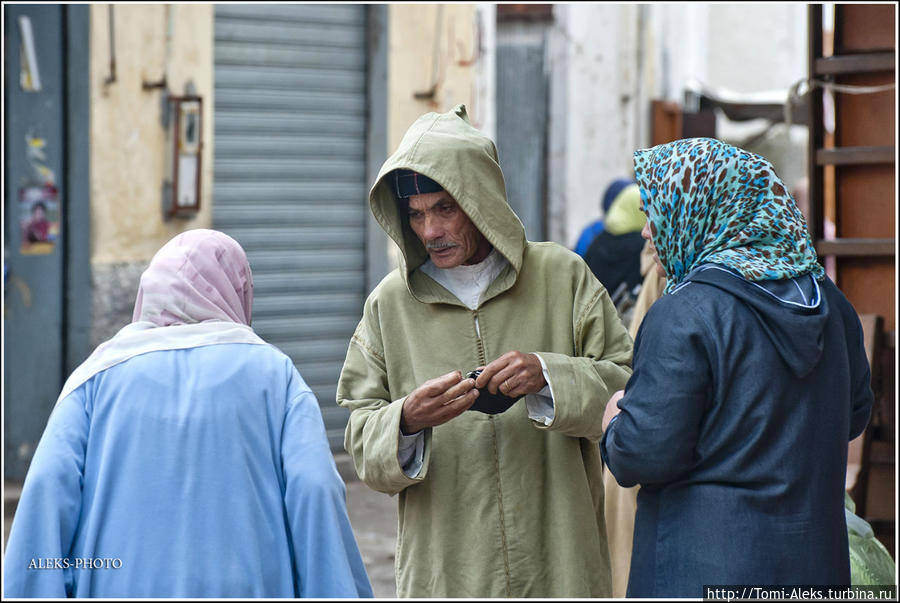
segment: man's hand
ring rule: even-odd
[[[612,395],[606,407],[602,421],[602,430],[605,432],[610,422],[620,411],[618,405],[618,401],[624,397],[624,390],[619,390]]]
[[[413,434],[427,427],[433,427],[444,423],[466,411],[475,401],[479,393],[475,386],[475,379],[464,379],[461,371],[455,371],[427,381],[408,395],[402,406],[400,426],[404,434]]]
[[[538,393],[547,385],[540,360],[535,354],[527,354],[512,350],[487,365],[475,381],[476,387],[481,388],[487,387],[488,391],[493,394],[499,393],[516,398],[526,394]]]

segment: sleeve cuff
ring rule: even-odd
[[[406,476],[412,478],[417,477],[422,468],[424,457],[424,431],[420,431],[414,434],[408,435],[398,432],[399,441],[398,446],[398,460],[403,471]]]
[[[547,384],[538,392],[534,394],[526,394],[525,399],[526,408],[529,418],[546,426],[551,424],[555,415],[555,409],[550,376],[545,362],[540,355],[535,354],[541,363],[543,376]]]

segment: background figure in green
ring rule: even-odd
[[[875,536],[871,526],[864,520],[855,514],[855,503],[846,491],[845,493],[845,513],[848,532],[852,586],[881,585],[896,585],[896,565],[887,550]]]

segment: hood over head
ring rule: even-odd
[[[612,205],[615,200],[622,191],[624,189],[630,185],[637,184],[635,180],[627,178],[620,178],[611,182],[606,189],[601,201],[601,205],[604,215],[609,212]]]
[[[504,181],[495,145],[489,138],[470,124],[464,104],[446,113],[430,112],[417,119],[406,132],[397,149],[384,163],[369,194],[370,207],[376,220],[398,246],[401,253],[400,272],[412,294],[422,301],[435,301],[425,285],[409,276],[429,258],[425,247],[411,228],[402,201],[398,199],[394,170],[410,170],[436,183],[450,194],[463,211],[497,251],[509,261],[511,268],[500,275],[487,294],[493,295],[512,286],[522,265],[525,243],[525,229],[507,201]]]
[[[621,190],[612,203],[605,218],[605,230],[614,235],[621,235],[633,232],[640,232],[646,222],[646,217],[641,208],[640,186],[633,182]]]

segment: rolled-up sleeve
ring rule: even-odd
[[[368,306],[351,340],[338,384],[337,404],[350,409],[351,413],[345,432],[344,447],[351,456],[360,479],[373,489],[391,495],[397,494],[408,486],[421,482],[427,475],[431,445],[431,428],[426,428],[421,435],[421,450],[416,452],[415,457],[421,463],[412,478],[405,471],[400,452],[400,427],[402,407],[406,397],[390,400],[385,361],[377,338],[370,334],[378,330],[367,324],[375,320]]]

